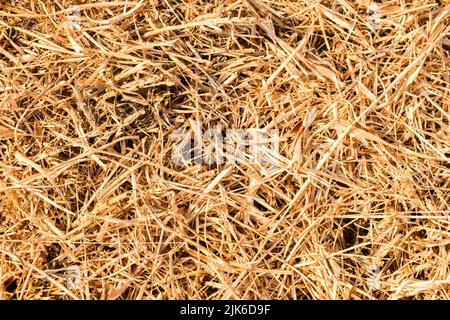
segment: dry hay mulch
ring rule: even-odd
[[[449,299],[450,281],[450,128],[450,1],[405,0],[376,2],[347,0],[244,0],[80,1],[7,0],[0,3],[0,299]],[[176,144],[171,135],[185,127],[187,138],[215,127],[247,130],[251,128],[279,130],[280,165],[265,174],[260,165],[231,159],[222,163],[177,164],[171,159]]]

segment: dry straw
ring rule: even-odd
[[[346,0],[238,0],[42,1],[9,0],[0,2],[0,299],[449,299],[450,293],[450,22],[450,1],[400,0],[379,2]],[[201,129],[276,129],[279,133],[279,154],[269,151],[282,165],[266,174],[257,163],[232,160],[217,164],[176,164],[171,161],[175,144],[171,134],[182,129],[198,135],[192,123],[201,123]]]

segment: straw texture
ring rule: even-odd
[[[449,1],[401,0],[377,2],[346,0],[197,0],[77,1],[0,0],[0,299],[449,299],[450,287],[450,5]],[[171,137],[181,129],[197,135],[217,127],[222,129],[278,129],[279,165],[264,173],[258,164],[232,160],[221,163],[174,164],[172,156],[177,144]]]

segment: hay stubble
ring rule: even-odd
[[[450,3],[423,0],[375,2],[343,0],[333,1],[244,0],[216,1],[191,0],[177,1],[1,1],[0,5],[0,298],[12,299],[449,299],[450,127]],[[202,131],[218,127],[237,129],[279,129],[282,168],[265,175],[256,164],[232,161],[217,165],[198,164],[176,165],[170,160],[174,145],[169,137],[182,127],[193,131],[192,122],[202,123]]]

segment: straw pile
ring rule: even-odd
[[[185,0],[83,1],[5,0],[0,2],[0,299],[450,299],[450,84],[450,1],[400,0],[377,2],[349,0]],[[184,127],[187,137],[218,127],[222,129],[278,129],[279,163],[265,173],[258,164],[230,159],[221,163],[174,163],[172,156],[177,143],[172,135]]]

